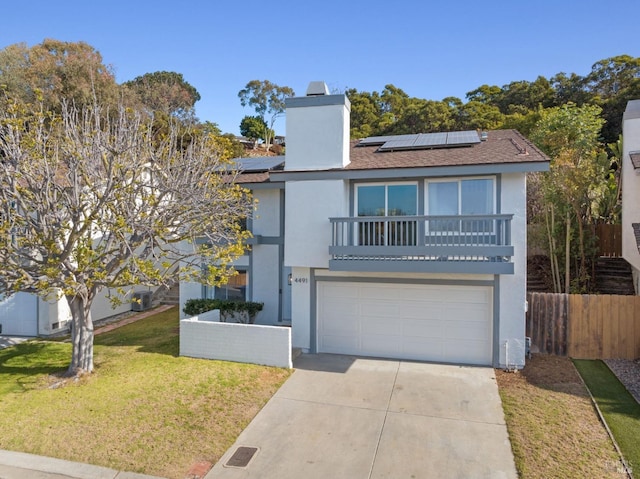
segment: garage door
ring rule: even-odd
[[[37,307],[37,296],[26,293],[17,293],[9,297],[0,296],[0,323],[2,326],[2,335],[28,336],[37,336],[37,316],[38,312]]]
[[[492,288],[484,286],[448,286],[319,281],[317,300],[318,348],[319,352],[483,365],[492,365]]]

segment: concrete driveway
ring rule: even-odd
[[[294,363],[295,372],[266,405],[209,473],[205,479],[232,478],[326,479],[405,478],[517,478],[515,467],[493,369],[321,354],[300,356]]]

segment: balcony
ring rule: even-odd
[[[330,218],[332,233],[329,268],[335,271],[401,272],[462,273],[487,274],[514,274],[514,266],[511,260],[514,250],[511,240],[511,222],[513,214],[491,215],[413,216],[372,216],[337,218]]]

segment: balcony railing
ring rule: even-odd
[[[332,229],[332,240],[329,249],[331,257],[330,268],[335,270],[354,271],[471,272],[485,272],[499,274],[513,273],[511,234],[511,214],[495,215],[408,216],[370,216],[364,217],[330,218]]]

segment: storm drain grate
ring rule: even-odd
[[[255,454],[259,449],[256,447],[248,447],[242,446],[237,448],[237,449],[231,457],[226,463],[225,466],[230,467],[236,467],[243,468],[247,466]]]

